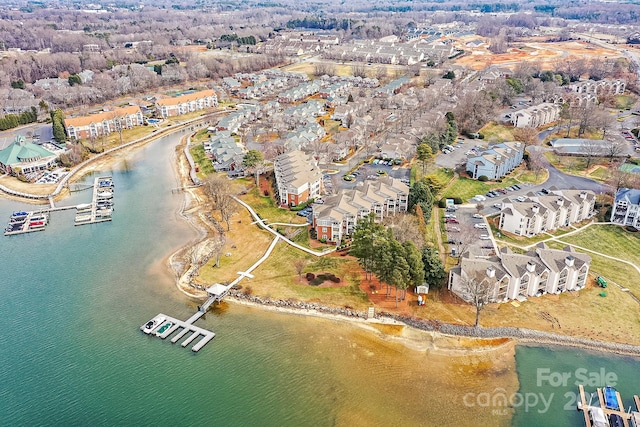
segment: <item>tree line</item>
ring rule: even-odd
[[[19,126],[31,123],[36,122],[38,116],[37,111],[35,107],[31,107],[31,109],[23,112],[19,115],[13,114],[7,114],[0,118],[0,131],[11,129]]]

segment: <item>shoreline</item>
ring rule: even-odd
[[[507,339],[515,344],[550,347],[555,346],[566,348],[579,348],[590,351],[603,351],[609,353],[640,358],[640,346],[597,340],[513,327],[485,328],[475,328],[471,326],[459,325],[414,318],[408,318],[389,313],[376,313],[376,320],[383,318],[394,320],[396,325],[400,325],[418,332],[432,332],[452,339],[463,338],[475,340],[484,340]],[[200,199],[191,188],[185,191],[185,200],[178,214],[198,232],[199,236],[169,256],[167,264],[176,278],[176,287],[186,296],[197,299],[207,298],[204,289],[196,288],[191,281],[189,274],[193,267],[191,255],[196,247],[203,244],[211,238],[212,234],[200,214],[202,210],[201,205],[190,206],[191,201]],[[293,302],[278,300],[264,299],[260,297],[248,296],[236,291],[227,297],[231,302],[257,307],[282,313],[320,317],[352,323],[366,324],[366,313],[298,301]],[[185,159],[180,154],[189,135],[185,135],[176,147],[173,168],[179,183],[184,186],[190,182],[190,167]],[[186,266],[182,273],[173,267],[177,264]],[[461,347],[459,351],[469,355],[469,349]],[[306,308],[292,307],[293,303]],[[412,348],[407,341],[404,346]],[[252,298],[255,301],[245,301]],[[386,324],[383,320],[380,324]]]

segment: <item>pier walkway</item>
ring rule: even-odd
[[[187,346],[197,338],[201,337],[199,341],[190,349],[194,352],[197,352],[215,337],[215,333],[210,331],[191,324],[205,313],[198,312],[188,320],[184,321],[160,313],[153,319],[164,318],[164,321],[158,323],[148,334],[159,337],[164,340],[179,330],[181,330],[170,341],[174,344],[178,342],[184,337],[190,333],[189,337],[180,344],[183,348]],[[144,332],[146,324],[139,328]],[[160,329],[164,332],[159,333]]]
[[[631,411],[631,407],[628,412],[625,411],[622,398],[619,392],[615,391],[614,402],[609,401],[609,406],[604,395],[605,393],[603,388],[597,388],[595,393],[590,393],[590,398],[587,404],[584,388],[582,384],[578,385],[579,393],[577,409],[583,412],[585,424],[586,427],[595,427],[600,424],[602,418],[609,420],[616,416],[620,418],[624,427],[629,427],[637,424],[640,419],[640,398],[636,395],[633,396],[636,407],[636,411]],[[594,396],[597,397],[597,402],[592,402]]]

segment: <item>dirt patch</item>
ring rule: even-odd
[[[557,42],[547,42],[537,39],[530,39],[516,43],[504,54],[494,54],[488,50],[488,46],[482,46],[471,49],[470,53],[457,59],[454,63],[478,70],[482,70],[492,65],[510,68],[515,66],[519,62],[536,62],[544,69],[550,69],[556,60],[574,56],[576,57],[595,56],[600,58],[621,56],[619,52],[611,49],[606,49],[596,45],[579,41]]]

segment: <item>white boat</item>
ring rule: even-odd
[[[75,219],[75,221],[76,223],[87,222],[91,220],[91,215],[77,215]]]
[[[111,198],[113,195],[113,193],[109,191],[105,191],[101,192],[98,192],[97,197],[100,198]]]
[[[166,316],[157,316],[151,320],[141,327],[141,329],[144,333],[149,334],[158,326],[166,320]]]
[[[160,336],[173,326],[173,322],[169,321],[165,322],[167,323],[162,324],[155,332],[156,336]]]
[[[76,208],[78,211],[85,210],[90,210],[92,206],[91,202],[86,204],[80,204],[76,206]]]

